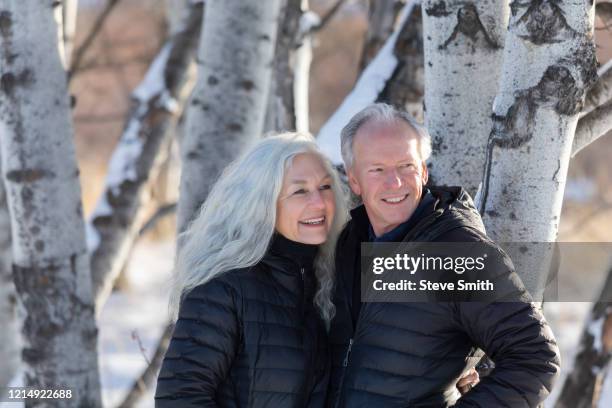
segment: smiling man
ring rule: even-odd
[[[552,333],[540,311],[531,302],[453,302],[409,303],[361,302],[360,246],[362,242],[476,242],[496,253],[505,265],[512,265],[505,254],[486,236],[481,219],[468,194],[459,187],[426,187],[428,172],[425,162],[432,151],[429,134],[406,113],[385,104],[374,104],[355,115],[342,131],[342,153],[351,189],[362,198],[363,204],[351,211],[351,219],[340,236],[336,250],[336,268],[337,280],[335,292],[336,315],[331,324],[332,374],[329,401],[330,407],[520,407],[537,406],[549,393],[559,371],[559,352]],[[476,364],[483,355],[482,349],[495,361],[496,368],[475,387],[461,397],[455,386],[460,377]],[[520,280],[512,270],[495,277],[511,293],[518,294],[517,298],[528,299]]]

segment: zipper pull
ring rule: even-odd
[[[305,273],[303,266],[300,270],[300,272],[302,280],[304,280],[304,271]]]
[[[348,349],[347,350],[344,361],[343,362],[343,367],[347,367],[348,366],[350,351],[351,353],[352,346],[354,341],[352,337],[349,341]]]

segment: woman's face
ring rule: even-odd
[[[335,201],[332,189],[332,180],[319,157],[312,153],[303,153],[295,156],[290,166],[285,173],[282,188],[277,203],[277,210],[276,231],[285,237],[293,241],[309,244],[320,244],[325,242],[333,221],[335,206]]]

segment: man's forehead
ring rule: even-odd
[[[409,139],[417,139],[417,133],[414,128],[404,121],[399,120],[391,122],[368,122],[359,128],[355,136],[355,140],[366,138],[375,138],[389,136],[403,136]]]

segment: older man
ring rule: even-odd
[[[548,394],[559,372],[559,352],[551,330],[539,310],[531,302],[467,302],[393,303],[361,301],[360,247],[362,242],[476,242],[494,249],[505,256],[486,236],[480,217],[467,193],[458,187],[426,187],[428,172],[425,162],[431,151],[431,142],[426,130],[413,121],[408,114],[385,104],[374,104],[355,115],[342,132],[342,153],[351,189],[364,203],[351,212],[352,218],[339,238],[336,254],[337,283],[335,297],[337,311],[330,330],[332,349],[332,379],[329,400],[331,407],[438,407],[442,406],[469,407],[536,407]],[[475,387],[461,397],[454,386],[461,375],[475,365],[482,355],[482,349],[495,362],[496,368]],[[509,271],[504,282],[521,294],[524,289],[513,271]]]

